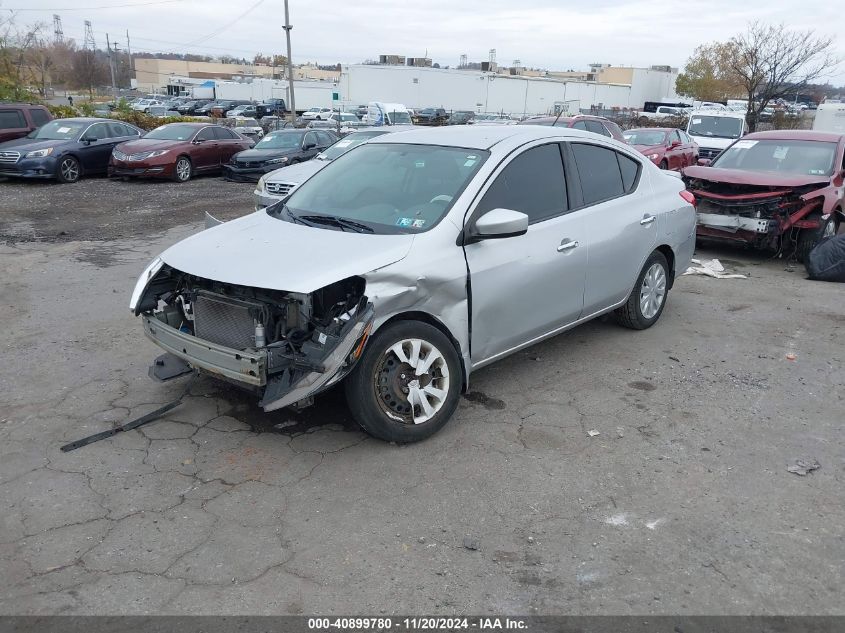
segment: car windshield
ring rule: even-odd
[[[391,121],[393,125],[412,124],[411,118],[408,112],[404,111],[394,111],[388,113]]]
[[[759,140],[743,139],[735,143],[729,148],[723,151],[712,164],[713,167],[759,172],[772,172],[793,175],[831,176],[834,170],[837,144],[829,142],[798,140]]]
[[[692,115],[687,131],[689,135],[723,138],[740,138],[743,127],[743,123],[742,119],[737,117],[698,115]]]
[[[242,118],[238,119],[236,125],[239,127],[260,127],[260,125],[255,119],[251,118]]]
[[[189,140],[197,132],[197,127],[189,125],[177,124],[172,124],[158,127],[148,133],[143,137],[146,139],[183,141]]]
[[[63,119],[47,123],[30,135],[30,138],[36,139],[53,140],[75,140],[80,134],[90,123],[87,123]]]
[[[383,133],[378,132],[371,132],[369,133],[356,133],[350,134],[332,145],[319,155],[322,160],[333,160],[344,154],[355,147]]]
[[[280,203],[269,208],[269,212],[278,218],[334,228],[341,228],[319,218],[340,218],[365,227],[367,232],[383,234],[416,233],[430,229],[440,221],[489,155],[487,151],[450,147],[390,143],[386,144],[367,144],[331,163],[296,189],[284,205]]]
[[[255,149],[292,149],[299,148],[302,141],[302,133],[271,133],[266,136],[255,145]]]
[[[636,131],[627,131],[623,133],[625,141],[632,145],[652,146],[663,144],[666,136],[665,132],[661,132],[648,130],[638,130]]]

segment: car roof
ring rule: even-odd
[[[304,133],[312,130],[308,128],[287,128],[283,129],[270,131],[267,135],[291,134],[296,133]]]
[[[845,135],[839,133],[805,130],[775,130],[751,133],[743,137],[744,139],[761,140],[771,139],[772,140],[799,140],[829,142],[838,142],[842,141]]]
[[[596,134],[570,128],[532,125],[510,126],[452,126],[436,128],[424,128],[397,132],[377,137],[371,143],[406,143],[448,146],[486,150],[503,141],[513,139],[524,143],[547,138],[563,138],[570,137],[596,139]]]
[[[623,130],[623,134],[627,132],[652,131],[667,132],[674,131],[680,128],[660,127],[644,127],[642,128],[634,128],[626,130]]]
[[[194,127],[198,128],[203,127],[207,127],[212,125],[220,127],[219,125],[211,123],[189,122],[170,122],[172,123],[167,123],[160,127],[169,126],[176,126],[174,125]]]
[[[70,118],[54,119],[54,121],[76,122],[81,123],[107,122],[114,121],[124,123],[115,119],[104,118],[100,117],[72,117]]]

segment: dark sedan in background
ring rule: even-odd
[[[683,130],[672,128],[638,128],[624,131],[623,135],[626,141],[647,157],[656,165],[662,169],[677,170],[697,164],[699,154],[699,147]]]
[[[0,176],[47,179],[54,179],[64,183],[76,182],[84,175],[106,173],[112,151],[117,144],[140,138],[143,131],[129,124],[113,120],[93,118],[69,118],[55,120],[47,123],[26,137],[0,144]]]
[[[236,154],[228,164],[224,165],[224,175],[228,180],[251,182],[257,182],[262,175],[285,166],[309,160],[336,142],[338,138],[333,132],[326,130],[286,129],[269,133],[251,149]]]
[[[138,140],[122,144],[115,148],[109,164],[109,175],[120,177],[143,177],[170,178],[178,182],[185,182],[196,174],[217,171],[235,154],[251,147],[253,142],[222,126],[202,123],[171,123],[156,128]]]
[[[577,114],[573,116],[550,116],[529,118],[519,123],[522,125],[534,125],[567,127],[595,133],[604,136],[613,138],[622,142],[626,142],[623,136],[621,128],[615,123],[603,117]]]

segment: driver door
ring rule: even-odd
[[[530,216],[527,234],[501,239],[489,239],[466,245],[464,249],[469,269],[471,289],[471,352],[473,365],[485,363],[577,320],[582,313],[588,246],[583,214],[569,213],[568,184],[558,143],[548,143],[528,148],[512,156],[500,167],[475,208],[469,215],[468,226],[489,210],[503,208],[522,212]]]
[[[198,132],[194,138],[191,154],[191,158],[195,169],[200,170],[207,170],[219,167],[220,161],[220,144],[217,138],[213,127],[205,127]]]
[[[112,136],[107,123],[103,122],[91,125],[80,138],[92,139],[86,143],[81,143],[78,153],[82,165],[86,173],[96,173],[106,171],[113,147],[121,140]]]

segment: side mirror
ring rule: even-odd
[[[698,166],[710,166],[710,165],[712,161],[713,160],[704,158],[699,158],[697,162]]]
[[[95,137],[89,136],[84,136],[79,140],[82,142],[86,144],[86,145],[99,140]]]
[[[197,138],[192,141],[192,144],[201,144],[205,142],[204,139],[201,139]]]
[[[487,212],[476,220],[474,225],[469,243],[486,239],[498,239],[518,236],[527,233],[529,218],[525,213],[508,209],[498,208]]]
[[[316,147],[316,143],[312,142],[306,142],[308,143],[303,143],[302,149],[304,150],[308,150],[312,149]]]
[[[681,144],[681,142],[676,140],[674,141],[672,141],[669,146],[669,149],[673,149],[679,147]]]

